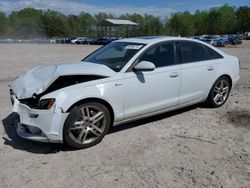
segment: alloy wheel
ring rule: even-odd
[[[69,129],[69,135],[74,142],[81,145],[85,144],[89,144],[95,141],[101,136],[105,129],[105,127],[107,123],[106,118],[103,111],[100,107],[93,105],[84,105],[79,107],[79,108],[81,112],[81,118],[72,125]]]
[[[224,103],[226,101],[229,94],[230,88],[230,86],[227,80],[225,79],[221,79],[216,85],[214,88],[213,95],[213,100],[216,105],[220,105]]]

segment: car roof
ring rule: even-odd
[[[126,38],[119,40],[113,41],[116,42],[126,42],[139,43],[147,45],[151,45],[155,44],[159,42],[170,41],[174,40],[177,41],[179,40],[184,41],[182,40],[197,42],[195,43],[200,43],[214,50],[223,56],[227,55],[221,50],[213,46],[202,41],[196,39],[180,37],[166,36],[145,36],[147,37],[142,37]]]
[[[186,38],[181,37],[165,36],[147,36],[143,37],[139,37],[129,38],[125,38],[120,40],[114,41],[117,42],[129,42],[138,43],[147,44],[151,44],[155,43],[160,42],[171,40],[184,40],[197,41],[197,40]]]

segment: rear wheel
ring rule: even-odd
[[[206,103],[207,103],[209,107],[213,107],[214,108],[222,106],[227,100],[230,92],[231,87],[231,83],[228,77],[224,76],[223,76],[219,78],[218,78],[214,84],[211,89],[208,97]]]
[[[85,102],[80,105],[76,107],[71,110],[69,115],[66,120],[63,131],[63,135],[65,143],[72,147],[80,149],[87,148],[95,145],[99,143],[103,138],[106,134],[110,126],[111,122],[110,114],[106,106],[100,103],[94,102]]]

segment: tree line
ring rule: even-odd
[[[142,36],[151,35],[173,35],[190,36],[206,34],[223,34],[242,33],[250,31],[250,7],[244,6],[238,8],[225,4],[224,6],[211,8],[211,9],[202,11],[198,10],[193,14],[187,11],[171,14],[169,17],[163,18],[147,14],[142,15],[138,14],[125,14],[117,16],[101,12],[94,15],[92,15],[86,12],[83,12],[78,15],[65,15],[59,12],[51,10],[44,11],[32,8],[26,8],[19,11],[14,11],[8,15],[0,11],[0,37],[32,38],[37,37],[50,37],[86,36],[91,37],[95,36],[96,30],[96,24],[103,20],[108,18],[127,19],[135,22],[139,24],[138,30],[138,34]]]

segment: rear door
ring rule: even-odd
[[[182,77],[181,81],[180,96],[180,104],[183,104],[197,101],[202,100],[207,92],[210,88],[214,79],[216,71],[216,60],[212,60],[206,48],[209,48],[204,45],[200,43],[192,41],[181,41],[180,43],[182,56],[181,73]]]

